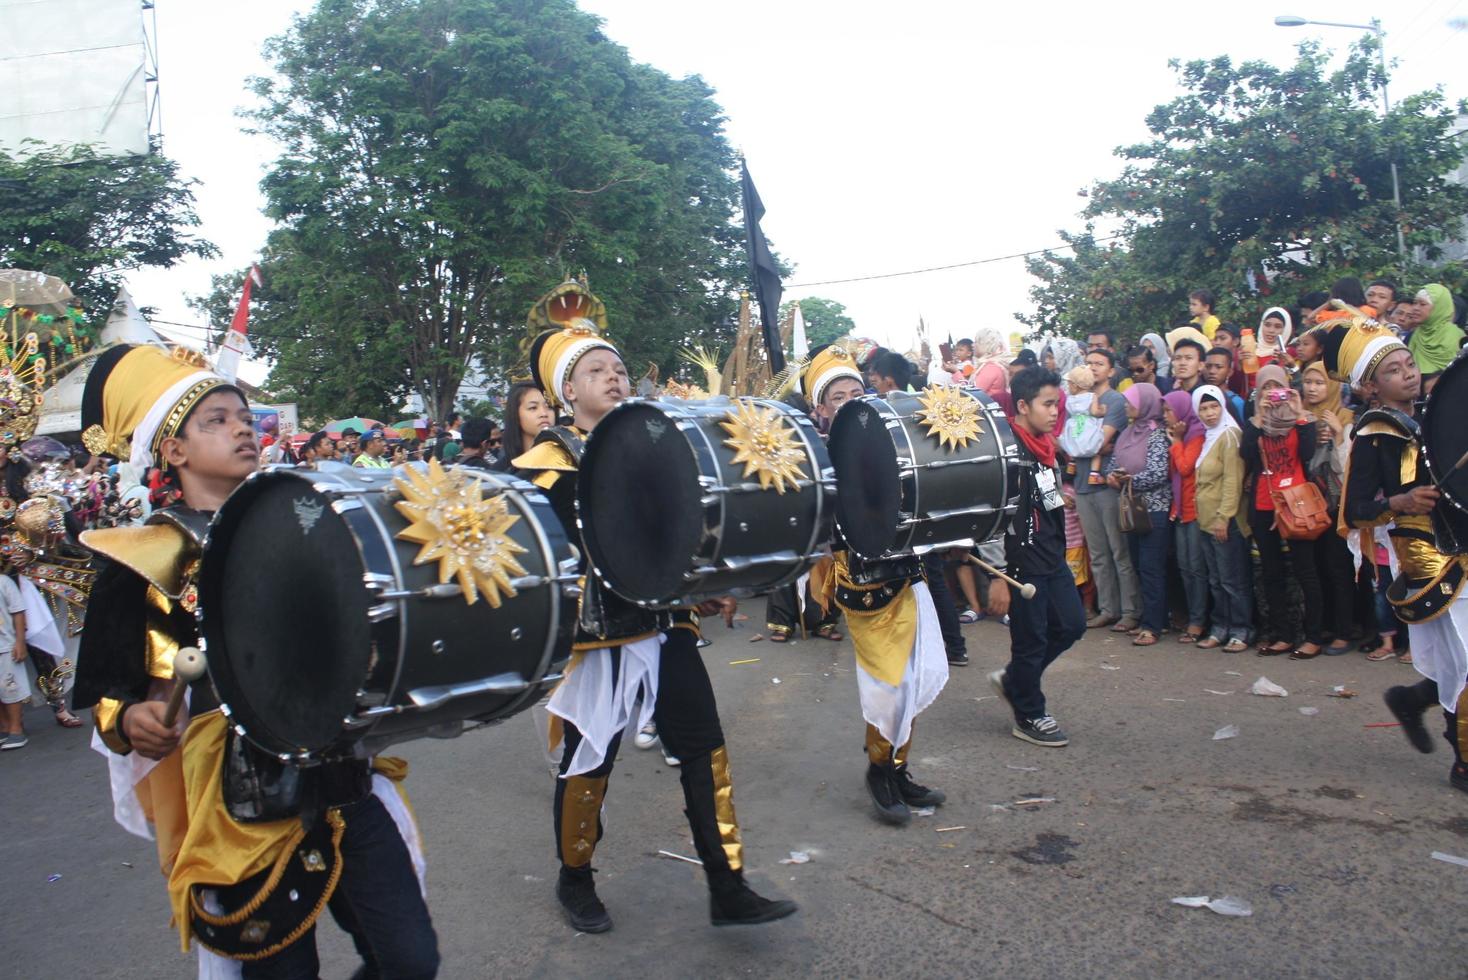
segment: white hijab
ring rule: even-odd
[[[1167,345],[1161,336],[1155,332],[1143,334],[1138,343],[1150,347],[1154,354],[1157,364],[1157,375],[1162,376],[1170,376],[1170,364],[1171,358]]]
[[[1210,396],[1216,400],[1222,410],[1219,422],[1211,427],[1205,426],[1205,441],[1199,456],[1200,461],[1208,456],[1214,445],[1230,428],[1241,431],[1240,426],[1229,410],[1229,403],[1226,396],[1216,385],[1199,385],[1192,393],[1193,410],[1201,422],[1202,418],[1199,410],[1203,397]]]
[[[1293,324],[1291,316],[1283,307],[1272,307],[1267,309],[1261,317],[1259,326],[1256,335],[1258,353],[1267,355],[1282,353],[1290,341],[1293,331]],[[1284,327],[1279,337],[1275,348],[1266,347],[1263,338],[1263,321],[1276,314],[1283,320]]]

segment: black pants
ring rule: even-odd
[[[436,977],[440,962],[436,936],[408,851],[393,820],[377,796],[370,796],[340,809],[346,826],[341,841],[342,874],[328,906],[337,924],[350,935],[365,967],[356,976],[369,980],[415,980]],[[320,967],[313,928],[280,953],[263,960],[243,963],[242,975],[248,980],[316,980]]]
[[[792,584],[770,593],[767,598],[766,611],[766,626],[769,631],[793,635],[803,626],[805,632],[812,635],[824,629],[833,627],[839,622],[840,612],[834,601],[823,616],[820,606],[811,597],[808,583],[806,587],[804,615],[800,614],[796,586]]]
[[[1276,641],[1292,642],[1286,598],[1287,594],[1286,565],[1282,539],[1278,531],[1270,526],[1275,518],[1272,511],[1258,511],[1254,533],[1260,556],[1265,587],[1268,591],[1269,632]],[[1290,570],[1298,581],[1304,600],[1304,642],[1318,644],[1323,642],[1324,620],[1324,598],[1320,579],[1317,570],[1316,541],[1289,540]]]
[[[966,655],[966,643],[962,633],[957,609],[945,575],[946,560],[940,553],[930,553],[922,557],[922,567],[941,630],[947,655],[950,659]]]
[[[1354,563],[1346,542],[1333,528],[1315,542],[1315,564],[1322,592],[1324,631],[1342,640],[1351,634],[1356,620],[1355,604],[1357,593]]]
[[[690,629],[676,628],[669,631],[659,651],[659,688],[653,715],[664,749],[685,767],[695,767],[725,742],[709,675],[697,647],[697,634]],[[572,723],[564,724],[564,745],[554,803],[554,829],[559,856],[564,864],[581,864],[579,860],[567,861],[568,855],[560,852],[564,840],[561,831],[567,781],[565,776],[583,736]],[[614,767],[622,733],[617,733],[609,743],[603,762],[595,769],[579,775],[586,780],[606,779]],[[613,647],[607,655],[612,657],[614,680],[620,670],[621,647]],[[600,841],[601,829],[598,825],[596,839]]]
[[[1011,585],[1010,623],[1011,657],[1004,674],[1004,686],[1017,720],[1024,721],[1048,715],[1045,697],[1041,688],[1041,678],[1046,668],[1086,633],[1084,612],[1073,576],[1067,566],[1056,571],[1036,576],[1020,576],[1020,581],[1035,585],[1035,595],[1029,601],[1021,598],[1019,590]]]

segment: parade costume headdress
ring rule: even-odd
[[[606,327],[605,305],[591,293],[583,281],[566,281],[544,296],[532,308],[526,322],[530,328],[540,330],[530,346],[529,361],[533,379],[553,405],[559,407],[563,406],[563,387],[581,358],[592,350],[607,349],[620,356],[620,352],[602,333]]]
[[[812,354],[801,376],[801,389],[804,396],[812,406],[819,405],[825,392],[831,383],[841,378],[851,378],[864,385],[865,380],[856,360],[844,347],[832,345],[821,349]]]
[[[204,359],[197,352],[178,347],[171,352],[153,345],[117,345],[99,356],[89,373],[83,395],[81,417],[83,443],[92,454],[107,455],[131,462],[141,473],[154,466],[162,440],[177,436],[192,410],[207,396],[224,388],[244,395],[237,385],[208,370]]]
[[[1327,372],[1333,378],[1356,387],[1370,379],[1381,362],[1394,351],[1409,349],[1390,328],[1339,300],[1331,300],[1331,307],[1349,312],[1349,318],[1336,321],[1322,340],[1324,351],[1323,358]]]

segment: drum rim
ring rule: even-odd
[[[1468,496],[1460,500],[1460,495],[1445,483],[1445,477],[1439,476],[1439,467],[1434,465],[1432,452],[1428,436],[1428,427],[1433,417],[1433,404],[1435,395],[1446,378],[1457,371],[1468,371],[1468,347],[1463,347],[1440,373],[1434,389],[1423,399],[1418,441],[1421,448],[1422,456],[1433,484],[1442,494],[1443,498],[1459,511],[1468,512]]]
[[[534,511],[537,503],[544,508],[544,513],[555,516],[549,501],[534,485],[520,479],[481,471],[483,476],[493,476],[503,485],[503,492],[510,495],[520,512],[519,516],[532,526],[547,574],[548,585],[553,591],[551,598],[552,616],[535,682],[530,686],[531,691],[540,688],[551,671],[561,624],[565,596],[560,578],[562,570],[539,514]],[[562,527],[562,536],[571,544],[566,529]]]
[[[354,481],[343,479],[348,471],[307,471],[289,466],[275,466],[254,471],[233,491],[211,521],[202,547],[205,556],[229,501],[242,491],[258,495],[260,485],[281,478],[291,478],[305,483],[316,493],[326,499],[327,505],[347,527],[365,575],[374,574],[352,525],[351,513],[360,510],[368,511],[379,531],[386,531],[372,509],[361,504],[341,512],[333,506],[336,501],[327,496],[327,489],[320,486],[322,475],[328,476],[337,487],[349,487]],[[207,647],[201,647],[206,654],[206,669],[220,699],[220,709],[237,733],[259,749],[283,762],[311,762],[324,758],[342,741],[338,738],[319,748],[283,752],[261,743],[259,733],[252,734],[248,726],[235,716],[214,675],[213,659],[207,659]],[[402,648],[406,640],[406,621],[399,615],[399,641],[392,686],[387,695],[389,701],[397,685],[402,666]],[[347,719],[342,719],[342,731],[354,733],[353,742],[363,739],[375,725],[375,718],[361,719],[353,716],[350,723],[366,722],[355,727],[349,727]],[[394,582],[401,587],[401,568],[396,559],[395,550],[390,545],[387,549],[395,574]],[[205,606],[202,600],[194,616],[203,626]],[[364,577],[361,584],[367,595],[369,609],[373,605],[370,587]],[[375,476],[360,473],[356,482],[374,483]],[[205,640],[201,627],[200,640]]]

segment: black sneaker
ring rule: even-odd
[[[590,933],[601,933],[611,930],[613,923],[605,907],[596,894],[590,868],[568,869],[563,867],[559,873],[556,894],[570,925],[579,932]]]
[[[878,819],[885,823],[898,826],[904,826],[911,822],[911,811],[903,798],[893,777],[892,767],[869,764],[866,780],[867,787],[872,798]]]
[[[912,777],[906,764],[902,764],[895,767],[892,773],[892,780],[903,801],[910,807],[934,807],[942,805],[946,800],[946,794],[938,790],[931,789],[915,782]]]
[[[947,655],[947,661],[949,665],[956,666],[968,666],[970,662],[968,655],[965,651],[960,651],[956,653],[950,652]]]
[[[1402,686],[1393,686],[1384,693],[1383,699],[1390,712],[1399,722],[1402,730],[1413,747],[1426,755],[1434,750],[1433,742],[1423,723],[1423,719],[1426,709],[1412,687]]]
[[[1052,716],[1046,715],[1039,718],[1017,721],[1012,729],[1012,734],[1017,738],[1045,747],[1060,747],[1068,745],[1069,740]]]
[[[726,872],[719,874],[711,874],[709,879],[711,922],[713,926],[747,925],[762,924],[786,917],[797,911],[797,904],[788,900],[769,900],[754,892],[746,883],[740,872]]]

